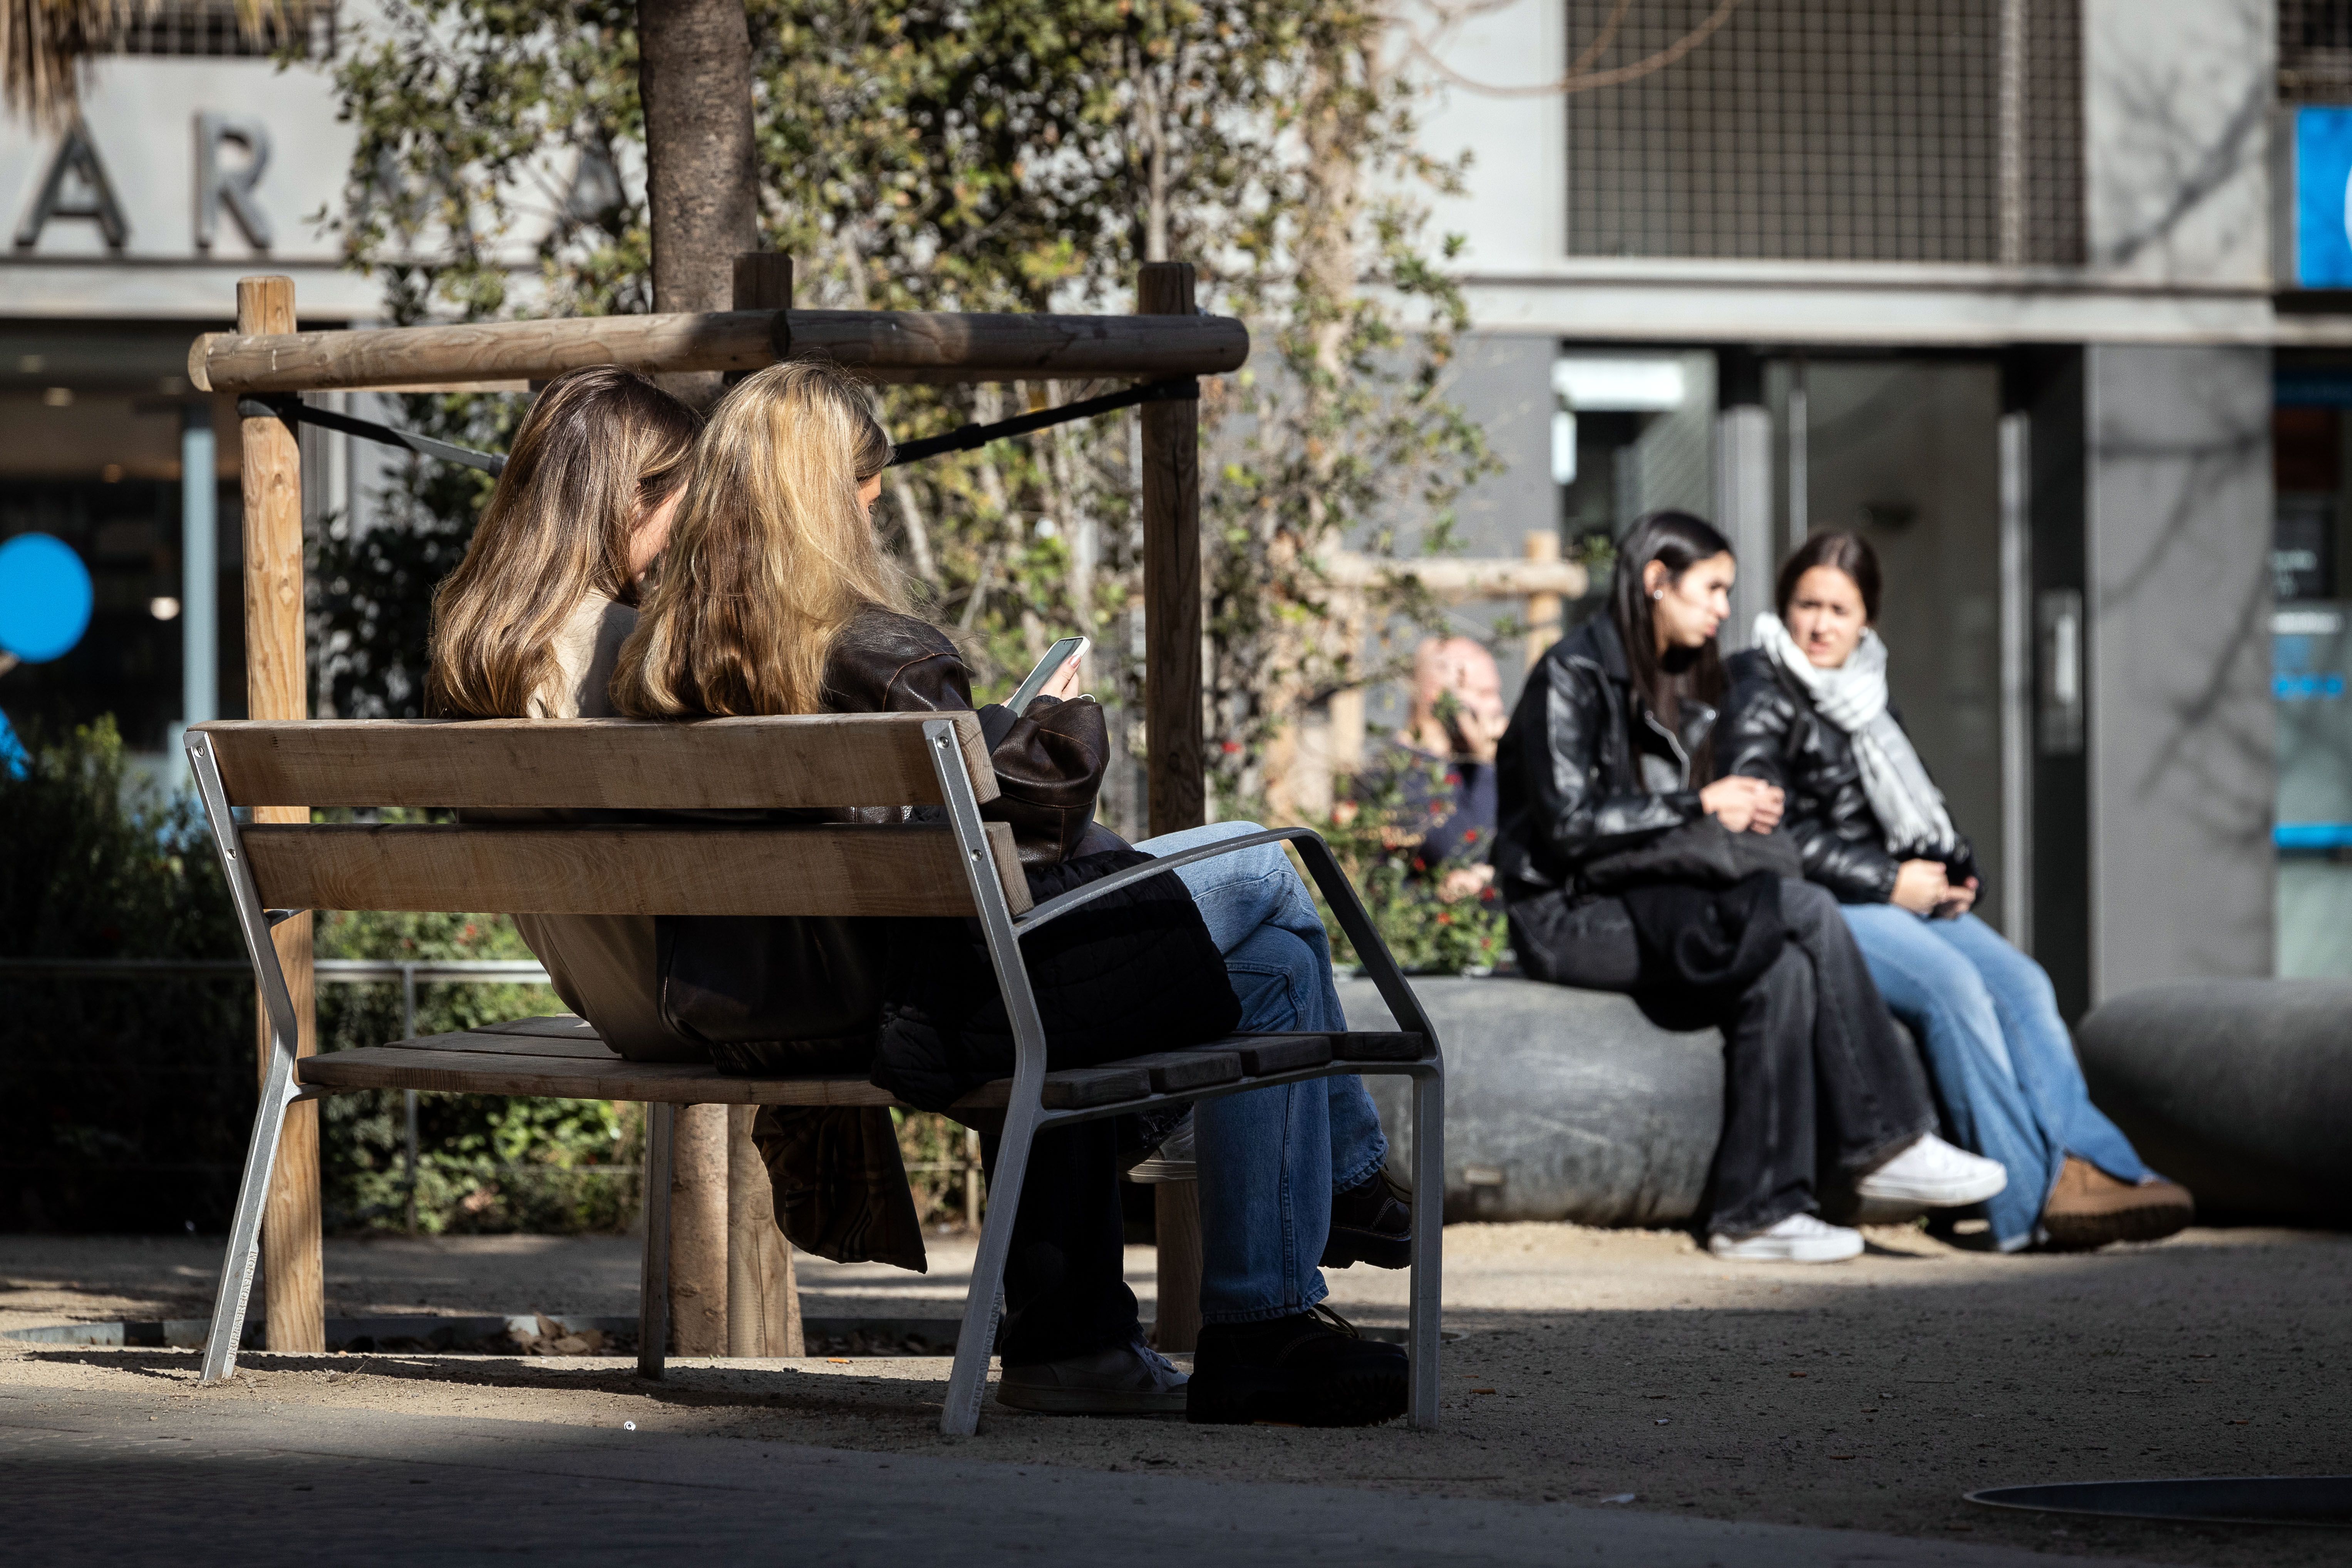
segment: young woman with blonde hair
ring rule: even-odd
[[[1317,1264],[1333,1244],[1333,1125],[1343,1127],[1343,1163],[1369,1164],[1358,1248],[1334,1261],[1373,1260],[1397,1237],[1377,1120],[1363,1095],[1311,1084],[1255,1091],[1201,1105],[1195,1113],[1205,1247],[1202,1338],[1190,1388],[1139,1341],[1133,1298],[1122,1282],[1114,1128],[1085,1123],[1039,1139],[1013,1232],[1000,1401],[1044,1410],[1185,1408],[1192,1419],[1356,1424],[1402,1414],[1406,1373],[1401,1351],[1329,1326],[1314,1310],[1325,1292]],[[910,613],[903,581],[877,542],[868,516],[891,450],[857,384],[836,368],[796,362],[753,374],[721,400],[701,441],[657,592],[624,651],[613,694],[619,710],[641,717],[970,709],[971,674],[947,637]],[[1196,1042],[1225,1030],[1342,1028],[1321,928],[1286,859],[1248,861],[1248,851],[1203,867],[1207,879],[1150,879],[1161,907],[1108,909],[1120,895],[1045,932],[1025,950],[1057,1062]],[[1034,898],[1150,858],[1152,844],[1129,847],[1091,821],[1108,744],[1101,709],[1075,691],[1075,670],[1024,713],[981,709],[1002,793],[982,813],[1012,824]],[[904,921],[896,934],[874,1079],[910,1103],[946,1106],[965,1088],[1010,1070],[1010,1042],[992,981],[960,931]]]

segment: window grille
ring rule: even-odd
[[[268,15],[258,37],[247,34],[239,22],[236,0],[158,0],[152,5],[134,7],[118,36],[100,52],[122,55],[180,58],[268,58],[294,44],[301,58],[331,59],[335,48],[336,21],[333,0],[286,0],[279,14]]]
[[[1850,261],[2078,263],[2084,256],[2080,0],[1746,0],[1717,30],[1675,59],[1629,79],[1567,93],[1570,254]],[[1567,0],[1569,60],[1586,74],[1624,69],[1670,51],[1717,11],[1716,0]],[[2004,26],[2018,28],[2008,89],[2003,91]]]
[[[2287,104],[2352,104],[2352,0],[2278,0],[2278,86],[2280,100]]]

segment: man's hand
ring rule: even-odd
[[[1485,891],[1493,882],[1495,870],[1491,864],[1478,864],[1449,869],[1439,880],[1437,891],[1442,901],[1454,902],[1475,897]]]
[[[1747,776],[1734,775],[1717,780],[1699,792],[1703,810],[1717,818],[1730,832],[1770,832],[1781,819],[1785,803],[1783,792],[1778,787]]]

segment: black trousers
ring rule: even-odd
[[[1794,1214],[1816,1210],[1816,1170],[1822,1164],[1851,1178],[1868,1173],[1937,1125],[1923,1071],[1897,1032],[1831,894],[1811,883],[1784,878],[1780,894],[1790,943],[1745,992],[1725,999],[1715,1020],[1726,1035],[1724,1121],[1701,1218],[1708,1230],[1741,1236],[1762,1230]],[[1549,890],[1512,900],[1507,907],[1514,949],[1521,968],[1535,978],[1560,984],[1643,995],[1662,987],[1669,978],[1644,973],[1632,921],[1622,900],[1602,897],[1572,903],[1559,890]]]
[[[1008,1367],[1054,1361],[1134,1340],[1139,1332],[1138,1302],[1123,1279],[1124,1221],[1118,1189],[1118,1122],[1108,1118],[1045,1131],[1034,1142],[1014,1223],[1005,1277],[1006,1310],[996,1350]],[[1002,1150],[999,1138],[982,1135],[983,1167],[992,1187]]]

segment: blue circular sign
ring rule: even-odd
[[[72,648],[87,630],[93,602],[91,579],[84,563],[70,547],[53,536],[37,532],[17,535],[0,544],[0,648],[28,663],[55,659]]]

